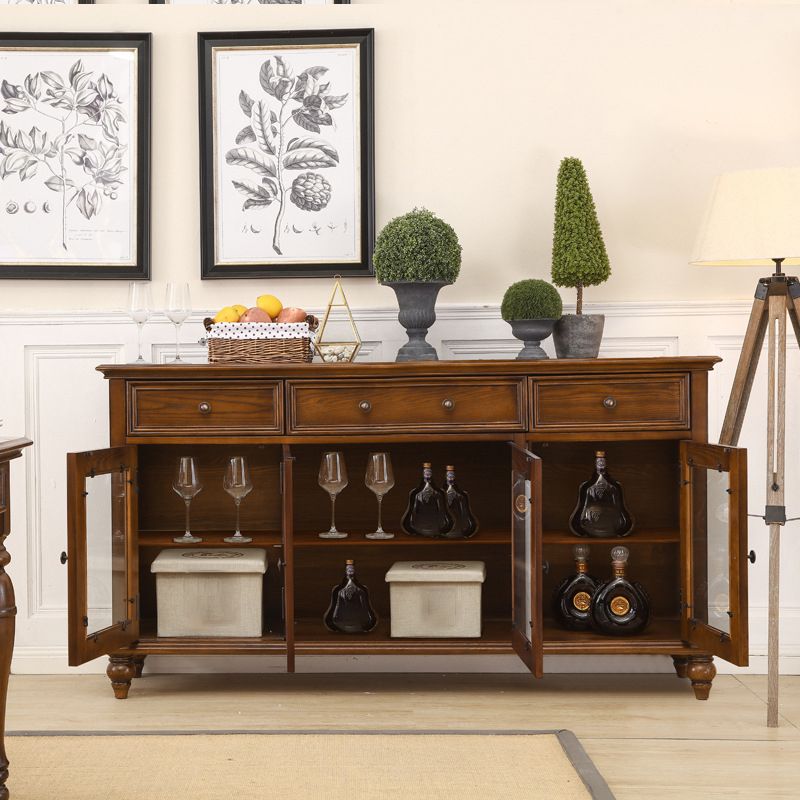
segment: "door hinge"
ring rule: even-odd
[[[82,623],[83,627],[88,628],[89,621],[87,616],[83,616],[82,619]]]

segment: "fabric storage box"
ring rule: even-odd
[[[481,603],[482,585],[485,579],[485,563],[480,561],[407,561],[395,563],[386,574],[386,580],[390,585],[391,637],[455,638],[479,638],[481,634]]]
[[[158,636],[257,637],[262,636],[262,606],[263,578],[267,565],[266,550],[255,548],[177,548],[162,550],[152,563],[151,570],[156,576]]]

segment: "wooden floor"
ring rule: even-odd
[[[800,789],[800,676],[782,680],[782,717],[779,729],[766,729],[766,678],[759,676],[717,676],[709,702],[696,701],[687,683],[669,675],[558,675],[534,683],[524,675],[305,675],[287,676],[155,675],[136,680],[128,701],[114,701],[106,678],[98,676],[12,676],[7,723],[8,730],[62,730],[351,729],[572,729],[620,800],[710,798],[799,798]],[[6,743],[13,762],[14,738]]]

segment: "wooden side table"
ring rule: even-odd
[[[20,438],[16,439],[0,439],[0,800],[8,800],[9,792],[6,786],[9,764],[5,749],[4,736],[7,693],[14,643],[16,609],[13,585],[4,568],[12,561],[4,543],[10,531],[10,461],[20,456],[23,449],[32,444],[30,440]]]

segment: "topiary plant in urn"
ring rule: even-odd
[[[556,289],[546,281],[538,279],[526,279],[512,284],[506,291],[501,306],[501,317],[511,325],[513,335],[524,343],[524,347],[517,356],[517,360],[532,360],[549,358],[541,346],[541,341],[547,338],[553,331],[554,327],[562,314],[562,301]]]
[[[383,228],[377,237],[373,260],[377,280],[395,291],[399,307],[398,320],[408,333],[408,342],[400,348],[396,361],[438,360],[437,352],[426,340],[428,330],[436,320],[435,309],[436,298],[442,287],[453,283],[459,274],[461,262],[461,246],[453,228],[433,213],[423,208],[416,209],[392,220]]]
[[[598,356],[604,325],[604,315],[583,315],[583,287],[601,284],[610,276],[610,265],[591,192],[582,162],[576,158],[563,158],[558,172],[552,262],[552,280],[558,286],[575,288],[577,292],[576,313],[564,315],[554,327],[554,340],[557,356],[561,358],[593,358]]]

